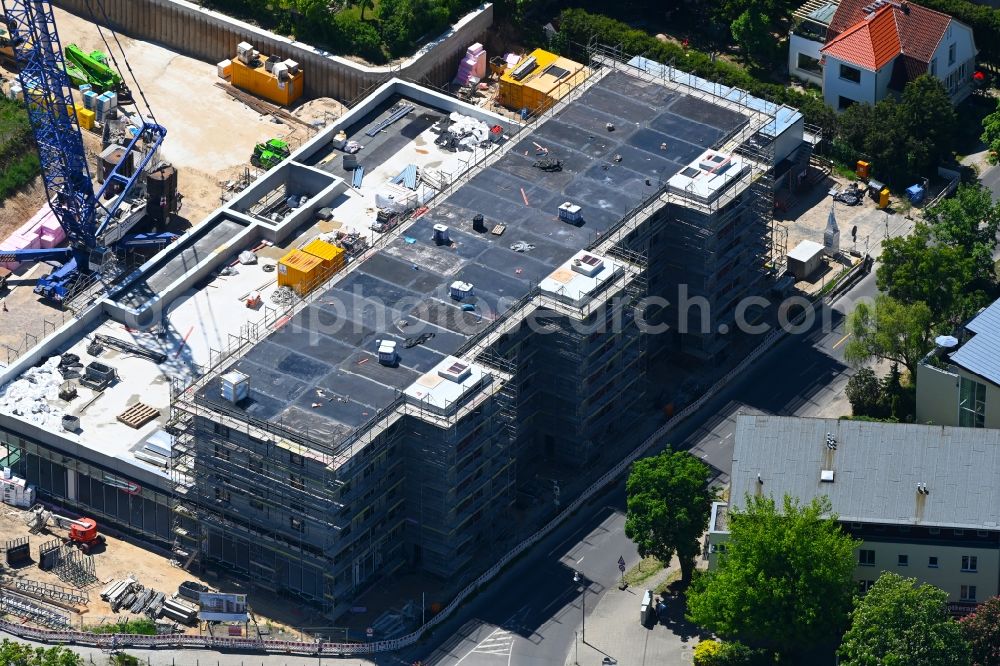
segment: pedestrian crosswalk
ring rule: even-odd
[[[492,632],[472,650],[473,653],[499,655],[506,657],[510,655],[514,640],[514,635],[510,632],[501,628],[497,628]]]

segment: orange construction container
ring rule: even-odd
[[[290,105],[302,95],[304,86],[304,75],[302,69],[298,68],[297,72],[282,79],[267,71],[263,63],[254,68],[247,65],[238,59],[232,61],[231,82],[234,86],[282,106]],[[261,56],[261,63],[265,61],[267,57]]]
[[[866,180],[868,179],[870,171],[870,164],[867,162],[859,160],[856,164],[856,170],[855,174],[859,179]]]
[[[321,259],[323,263],[323,271],[326,277],[331,276],[341,270],[345,263],[345,253],[343,249],[318,238],[312,241],[302,248],[303,252]]]
[[[302,297],[320,284],[323,272],[323,264],[322,259],[299,250],[292,250],[279,260],[277,270],[277,283],[279,287],[288,286],[295,290]]]
[[[507,108],[516,111],[526,109],[529,113],[536,114],[550,107],[574,88],[586,80],[590,70],[583,65],[541,49],[537,49],[520,61],[517,66],[506,70],[501,76],[499,86],[499,102]]]

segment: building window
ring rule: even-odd
[[[305,531],[305,525],[303,519],[292,516],[290,519],[290,528],[294,531],[300,532],[300,533]]]
[[[289,458],[290,464],[298,466],[304,466],[304,458],[302,455],[294,453],[290,453]]]
[[[264,467],[262,459],[257,457],[251,456],[248,460],[249,469],[253,472],[261,474],[264,472]]]
[[[939,568],[938,560],[938,556],[929,556],[928,561],[928,568]]]
[[[951,66],[955,64],[956,58],[956,45],[957,44],[953,43],[949,45],[948,54],[948,65]]]
[[[859,580],[858,582],[859,594],[862,595],[866,594],[874,585],[875,581],[873,580]]]
[[[937,75],[937,59],[933,58],[930,64],[930,66],[929,71],[930,75],[935,76]]]
[[[875,566],[875,551],[862,549],[863,550],[859,550],[859,565],[864,566]]]
[[[297,490],[304,490],[304,483],[302,477],[298,475],[294,474],[289,474],[289,483],[291,487]]]
[[[843,96],[840,96],[838,102],[838,109],[842,111],[853,105],[857,103],[854,99]]]
[[[230,453],[228,449],[224,446],[218,443],[214,443],[214,453],[216,458],[227,461],[230,459]]]
[[[860,83],[861,75],[861,71],[858,69],[844,64],[840,64],[840,78],[849,81],[856,83]]]
[[[986,386],[961,376],[960,383],[959,408],[959,425],[965,427],[972,427],[981,428],[985,427],[985,412]]]
[[[230,433],[230,429],[226,426],[213,421],[213,429],[214,433],[220,435],[224,437],[228,437]]]
[[[908,555],[904,554],[898,554],[898,566],[908,566]]]
[[[978,556],[962,556],[962,560],[961,569],[964,572],[976,572],[978,569]]]
[[[822,74],[822,68],[818,59],[803,53],[798,53],[797,64],[799,69],[816,74]]]
[[[976,601],[976,594],[977,590],[975,585],[960,585],[960,595],[961,601]]]
[[[231,498],[230,492],[227,490],[222,488],[216,487],[214,490],[215,498],[220,501],[224,503],[229,503]]]

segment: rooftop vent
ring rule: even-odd
[[[472,227],[474,231],[481,233],[485,233],[487,230],[485,223],[484,216],[481,214],[476,214],[473,218],[472,223]]]
[[[573,259],[571,267],[573,271],[592,278],[602,271],[604,265],[603,260],[596,256],[589,254],[584,254],[579,257]]]
[[[236,404],[246,399],[249,395],[249,390],[250,376],[244,373],[236,371],[232,371],[225,374],[221,377],[221,394],[222,398],[231,403]]]
[[[433,235],[433,239],[436,245],[440,246],[445,245],[450,245],[451,243],[448,226],[443,224],[434,224],[433,227],[434,234]]]
[[[440,376],[453,382],[460,383],[470,376],[471,372],[471,366],[465,363],[456,360],[447,367],[437,370]]]
[[[398,356],[396,350],[396,342],[388,340],[378,340],[378,359],[380,364],[386,366],[394,366],[398,360]]]
[[[474,293],[474,287],[471,283],[460,281],[455,281],[450,286],[450,294],[453,299],[458,300],[462,300],[471,297]]]
[[[836,450],[837,446],[837,441],[833,435],[829,431],[826,435],[826,445],[828,449],[832,450]]]
[[[576,223],[580,222],[582,218],[581,207],[570,202],[565,202],[558,207],[558,215],[559,219],[567,222]]]
[[[916,490],[918,494],[926,495],[930,494],[926,483],[917,483]]]
[[[834,470],[822,470],[820,477],[821,482],[834,483]]]

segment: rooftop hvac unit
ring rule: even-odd
[[[281,61],[279,57],[275,56],[270,56],[265,59],[264,66],[266,72],[272,73],[275,65]]]
[[[579,257],[573,259],[571,267],[573,271],[592,278],[602,271],[604,265],[603,260],[594,255],[584,253]]]
[[[560,220],[572,223],[579,223],[582,219],[581,207],[570,202],[566,202],[558,207],[558,216]]]
[[[388,340],[378,340],[378,359],[379,363],[385,366],[394,366],[398,360],[398,356],[396,350],[396,342]]]
[[[221,379],[221,394],[223,398],[230,403],[237,404],[249,397],[249,388],[250,376],[238,371],[232,371],[223,375]]]
[[[289,78],[289,74],[287,66],[283,63],[280,62],[275,64],[273,68],[272,73],[279,81],[283,81]]]
[[[537,68],[538,64],[534,56],[530,56],[516,67],[511,73],[511,78],[516,81],[520,81]]]
[[[249,65],[256,60],[259,55],[258,53],[250,43],[246,42],[242,42],[237,45],[237,56],[239,60],[245,64]]]
[[[471,375],[471,366],[455,359],[450,365],[439,369],[438,373],[441,377],[457,383],[461,383]]]
[[[451,243],[448,226],[443,224],[434,224],[433,227],[434,234],[433,239],[436,245],[440,246],[445,245],[450,245]]]
[[[287,69],[289,76],[295,76],[299,71],[300,65],[295,61],[291,59],[287,59],[281,62],[287,67]]]
[[[462,281],[455,281],[450,286],[450,294],[453,299],[460,300],[471,297],[474,293],[474,286],[470,283]]]

